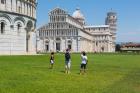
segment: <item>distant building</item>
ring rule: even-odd
[[[49,22],[48,24],[43,26],[38,29],[37,50],[39,52],[62,51],[61,52],[68,48],[72,50],[70,51],[77,52],[85,51],[90,52],[115,52],[115,46],[116,34],[116,30],[117,24],[116,26],[117,20],[117,14],[114,12],[108,12],[107,15],[105,22],[105,25],[98,25],[96,26],[92,25],[90,26],[85,24],[85,18],[83,14],[81,13],[80,9],[76,9],[72,16],[66,11],[60,8],[56,8],[49,12]]]
[[[36,0],[0,0],[0,54],[23,54],[32,53],[36,53],[36,38],[35,40],[36,35],[35,31],[36,25]]]
[[[130,42],[132,43],[123,43],[121,46],[121,51],[128,52],[140,52],[140,43],[134,43]]]

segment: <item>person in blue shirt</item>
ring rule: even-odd
[[[69,74],[70,73],[71,61],[71,56],[69,52],[69,49],[66,49],[65,58],[65,73]]]

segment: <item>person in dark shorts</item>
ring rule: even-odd
[[[88,61],[88,59],[85,52],[82,52],[81,54],[81,58],[82,60],[81,65],[80,74],[85,74],[86,72],[86,68]]]
[[[65,73],[69,74],[70,72],[71,61],[71,57],[69,51],[69,49],[67,49],[65,55]]]
[[[52,52],[50,58],[50,69],[53,69],[54,61],[54,52]]]

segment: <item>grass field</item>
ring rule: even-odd
[[[79,75],[79,68],[81,60],[79,54],[73,54],[72,57],[72,61],[71,74],[65,74],[64,71],[64,55],[62,54],[56,54],[55,57],[55,64],[54,69],[48,69],[49,65],[49,56],[47,55],[31,56],[0,56],[0,93],[140,93],[140,55],[136,55],[110,54],[90,54],[88,55],[89,61],[87,74],[85,75]]]

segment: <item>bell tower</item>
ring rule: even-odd
[[[106,19],[105,24],[110,26],[110,30],[114,32],[115,33],[116,33],[117,27],[117,13],[116,13],[112,11],[110,12],[108,12],[107,15]]]
[[[111,9],[111,12],[108,12],[107,15],[105,22],[106,25],[109,25],[110,31],[111,35],[112,33],[111,40],[112,44],[111,42],[111,49],[110,47],[111,51],[111,52],[115,52],[115,47],[116,43],[115,45],[116,38],[117,24],[117,13],[112,11]]]

